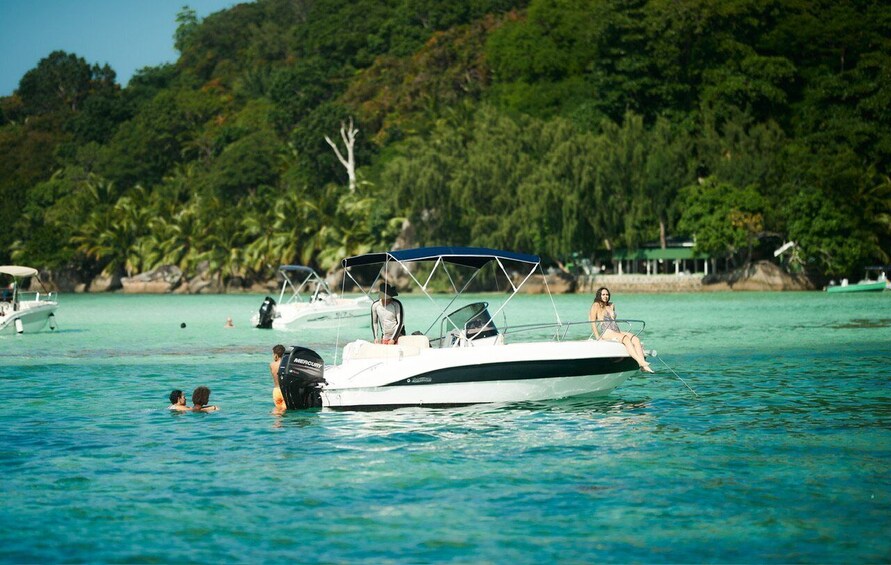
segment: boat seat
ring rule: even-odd
[[[362,340],[358,340],[350,343],[345,346],[343,353],[343,360],[358,359],[369,359],[373,358],[386,359],[398,359],[410,356],[416,356],[420,354],[420,349],[416,346],[397,344],[399,345],[389,345],[377,344]]]
[[[398,345],[404,347],[414,347],[420,349],[425,349],[430,348],[430,343],[429,338],[425,335],[405,335],[398,338]]]

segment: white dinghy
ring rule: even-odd
[[[251,322],[252,326],[265,329],[295,329],[299,327],[326,327],[335,325],[344,318],[367,317],[370,299],[364,295],[358,298],[342,298],[333,293],[325,280],[316,273],[311,267],[299,265],[283,265],[279,269],[283,279],[278,302],[267,296],[257,313],[253,316]]]
[[[10,265],[0,266],[0,277],[3,287],[0,293],[0,334],[13,333],[19,334],[37,332],[43,329],[48,325],[52,331],[56,329],[54,314],[58,306],[58,301],[56,296],[44,288],[43,295],[39,292],[21,291],[20,286],[21,279],[35,277],[43,288],[36,269],[30,267]],[[6,283],[6,279],[11,279],[11,285]]]
[[[436,247],[375,253],[347,258],[341,263],[351,279],[353,269],[380,264],[381,270],[372,287],[394,267],[408,275],[416,287],[434,303],[430,290],[434,277],[442,275],[453,288],[453,297],[436,318],[425,325],[426,331],[400,337],[395,345],[385,345],[362,340],[351,341],[335,354],[334,364],[327,366],[315,351],[298,345],[288,349],[279,370],[280,385],[288,408],[326,407],[340,409],[384,409],[408,406],[442,407],[486,403],[534,401],[584,395],[606,395],[639,370],[638,366],[620,343],[593,339],[590,321],[562,323],[554,307],[555,322],[509,327],[505,320],[505,308],[541,266],[538,256],[480,248]],[[504,303],[490,312],[489,303],[462,296],[482,269],[491,267],[496,277],[504,277],[511,288]],[[643,330],[643,321],[621,321],[626,327],[638,325],[637,333]],[[421,277],[409,267],[418,264],[425,274]],[[469,278],[460,276],[458,271],[469,272]],[[520,271],[512,277],[508,268]]]

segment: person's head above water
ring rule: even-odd
[[[182,390],[176,389],[170,393],[169,398],[171,404],[175,405],[180,403],[180,399],[185,404],[185,396]]]
[[[285,347],[280,344],[273,346],[272,351],[273,353],[276,358],[281,358],[283,355],[285,351]]]
[[[204,386],[200,386],[193,390],[192,397],[192,401],[193,405],[197,405],[204,406],[209,402],[209,398],[211,391],[208,387]]]

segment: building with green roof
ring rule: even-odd
[[[709,274],[709,256],[694,252],[692,241],[672,241],[664,248],[646,245],[636,250],[618,249],[613,252],[612,259],[616,269],[616,274],[672,274],[695,273]]]

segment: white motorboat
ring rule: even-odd
[[[48,325],[52,331],[56,329],[54,313],[58,307],[58,299],[53,293],[47,292],[45,288],[43,293],[20,290],[20,283],[23,278],[36,277],[42,288],[37,269],[21,266],[7,265],[0,267],[0,279],[11,279],[11,284],[5,282],[0,297],[0,334],[11,333],[15,332],[19,334],[37,332],[43,329]]]
[[[353,269],[369,265],[383,265],[372,286],[393,270],[402,270],[431,302],[437,303],[431,293],[432,281],[445,278],[453,290],[453,297],[428,326],[426,331],[400,337],[395,345],[385,345],[362,340],[348,342],[328,367],[314,350],[297,346],[288,348],[280,366],[279,381],[288,408],[326,407],[340,409],[383,409],[407,406],[444,406],[544,400],[583,395],[606,395],[640,369],[620,343],[593,339],[590,321],[561,322],[554,306],[555,322],[507,326],[505,308],[537,270],[542,271],[538,256],[479,248],[436,247],[375,253],[343,259],[342,265],[351,279]],[[495,277],[505,276],[510,289],[500,306],[491,308],[487,302],[461,296],[483,269],[494,271]],[[643,331],[644,322],[627,320],[624,327]],[[426,273],[419,276],[408,267],[422,263],[416,271]],[[521,270],[513,278],[508,268]]]
[[[257,313],[252,317],[251,324],[255,327],[266,329],[294,329],[298,327],[324,327],[334,325],[344,318],[367,317],[371,300],[366,295],[356,298],[342,298],[332,292],[328,284],[311,267],[299,265],[284,265],[279,268],[283,280],[278,302],[267,296]]]

